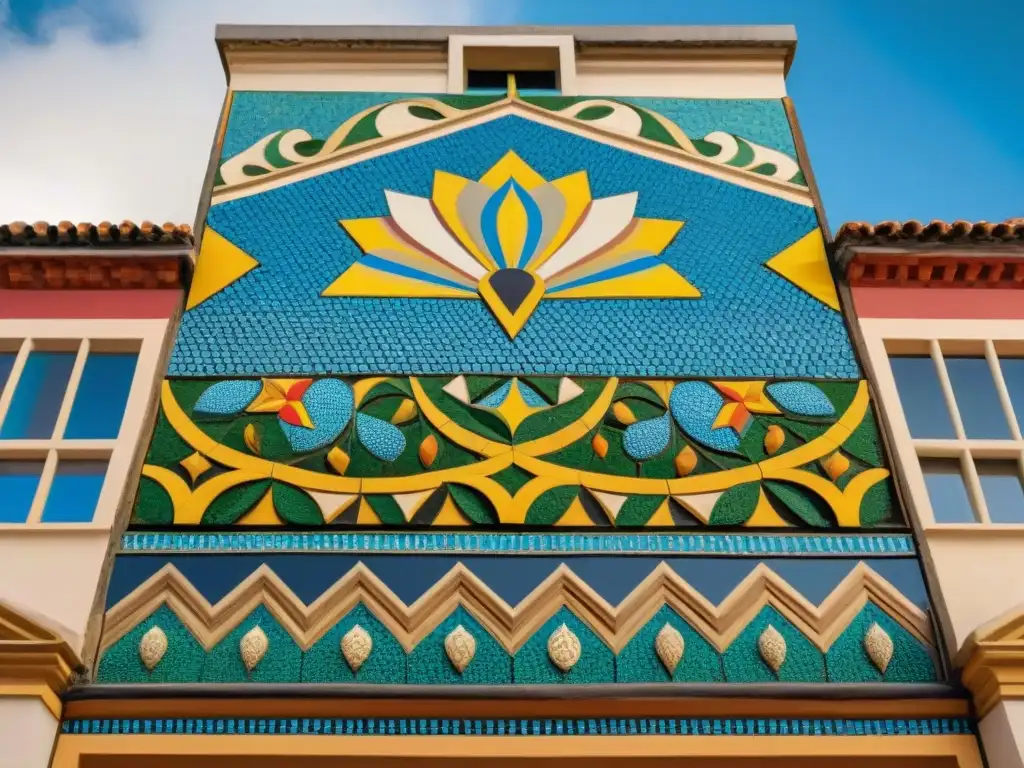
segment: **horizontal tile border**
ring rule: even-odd
[[[287,533],[265,532],[243,533],[176,533],[128,532],[121,537],[122,552],[166,553],[171,552],[204,553],[267,552],[436,553],[510,554],[521,555],[610,554],[664,555],[670,553],[695,555],[750,556],[788,555],[822,557],[859,557],[914,556],[916,551],[912,536],[905,534],[847,534],[843,535],[799,534],[674,534],[508,533]]]
[[[245,719],[85,719],[65,720],[62,724],[63,734],[118,735],[401,735],[472,735],[525,736],[554,735],[708,735],[880,736],[973,734],[973,722],[967,718],[919,719],[623,719],[492,719],[482,720],[460,719]]]

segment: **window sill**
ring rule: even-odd
[[[944,524],[932,523],[923,526],[923,532],[926,538],[935,538],[968,534],[972,534],[978,537],[991,536],[1019,536],[1024,538],[1024,523],[956,523]]]
[[[54,523],[34,522],[32,523],[0,523],[0,535],[22,533],[36,533],[40,532],[53,533],[101,533],[105,535],[109,535],[111,527],[94,522],[88,523]]]

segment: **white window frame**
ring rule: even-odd
[[[992,523],[974,460],[1016,460],[1019,474],[1024,472],[1024,438],[1021,431],[1022,414],[1015,414],[999,363],[999,355],[1019,357],[1024,350],[1024,320],[900,319],[862,318],[859,323],[867,354],[867,363],[888,423],[896,456],[903,469],[914,510],[923,529],[934,531],[991,531],[1024,532],[1024,523]],[[919,439],[911,436],[889,359],[900,354],[924,354],[930,356],[934,364],[955,435],[953,439]],[[1010,439],[976,439],[967,437],[944,361],[944,353],[986,358],[989,365],[1003,412],[1010,429]],[[936,521],[920,462],[931,458],[958,460],[972,510],[977,520],[971,523],[942,523]]]
[[[561,96],[577,96],[576,56],[573,35],[450,35],[448,42],[448,60],[447,87],[448,93],[457,94],[466,93],[465,50],[477,48],[485,49],[506,48],[556,48],[559,62],[558,80]],[[514,51],[509,51],[510,61],[514,59]],[[516,68],[510,63],[509,69]]]
[[[0,342],[9,353],[16,344],[18,353],[0,397],[0,429],[9,409],[29,355],[33,351],[77,351],[52,436],[45,439],[0,439],[0,460],[43,460],[44,466],[26,522],[0,524],[0,532],[45,530],[50,531],[109,530],[117,518],[148,412],[168,325],[168,320],[59,319],[0,319]],[[138,353],[137,362],[118,435],[113,439],[67,439],[63,437],[90,349],[100,352],[119,351]],[[41,520],[60,458],[107,460],[107,469],[91,522],[83,523],[45,522]]]

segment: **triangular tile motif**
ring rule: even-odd
[[[212,228],[207,227],[204,233],[186,306],[187,310],[194,309],[212,296],[238,280],[260,265],[255,259]]]
[[[825,252],[824,239],[820,229],[816,228],[795,243],[771,258],[765,265],[770,269],[834,310],[839,311],[839,301],[837,292]]]

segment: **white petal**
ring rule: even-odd
[[[388,190],[385,194],[390,213],[398,227],[411,239],[455,267],[479,280],[486,274],[486,270],[452,237],[438,219],[429,199],[414,196]]]
[[[382,137],[387,137],[400,135],[421,129],[426,127],[435,126],[441,121],[422,118],[411,114],[410,107],[420,105],[400,102],[385,106],[377,115],[375,119],[375,128]]]
[[[591,254],[618,236],[632,221],[637,201],[638,192],[630,193],[595,200],[591,205],[585,219],[575,232],[548,261],[541,265],[537,272],[541,278],[546,279]]]

